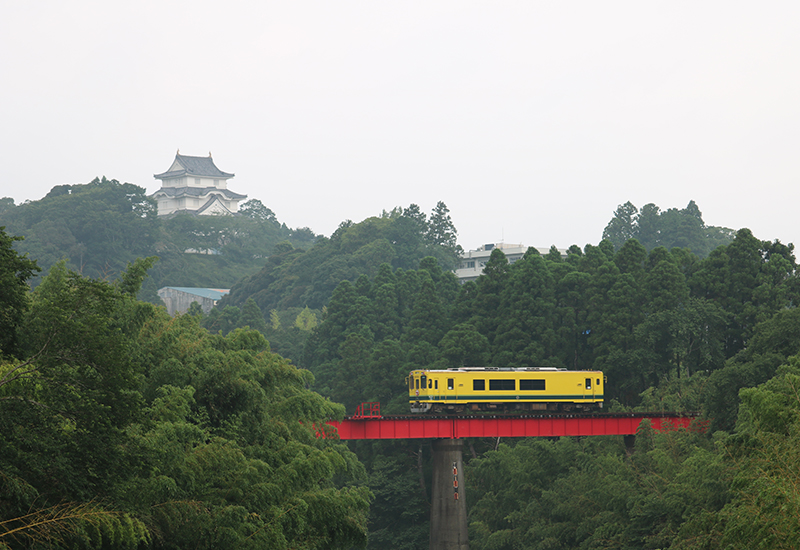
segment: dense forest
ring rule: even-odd
[[[330,238],[321,238],[307,251],[293,249],[284,245],[278,247],[260,272],[237,283],[220,303],[221,308],[229,305],[240,306],[251,297],[263,311],[293,307],[321,308],[326,305],[337,285],[345,280],[354,281],[361,275],[374,276],[383,263],[394,269],[410,269],[418,267],[420,260],[426,257],[433,257],[447,269],[455,269],[461,249],[456,240],[456,231],[446,205],[440,200],[428,218],[415,203],[404,209],[396,208],[390,212],[355,223],[349,220],[342,223]]]
[[[238,282],[211,313],[200,323],[213,332],[227,333],[235,328],[248,327],[258,329],[268,338],[274,350],[298,364],[303,366],[304,345],[312,330],[318,323],[337,286],[343,281],[354,282],[362,276],[374,276],[386,269],[399,271],[417,268],[421,264],[432,260],[451,269],[455,269],[461,249],[456,242],[456,231],[446,205],[439,201],[429,217],[413,204],[406,208],[397,208],[357,223],[345,220],[329,238],[321,237],[307,250],[294,249],[288,242],[278,244],[259,272]]]
[[[782,438],[795,436],[798,402],[792,386],[800,381],[796,354],[800,348],[800,311],[795,307],[800,289],[792,246],[758,240],[745,228],[703,260],[685,249],[655,248],[649,253],[633,239],[616,251],[610,242],[571,248],[566,259],[554,249],[544,257],[531,247],[525,257],[510,265],[500,250],[495,250],[481,278],[461,286],[431,258],[417,270],[393,270],[385,264],[376,276],[338,285],[325,316],[308,340],[303,363],[315,374],[317,390],[351,409],[362,400],[381,401],[390,413],[408,412],[404,378],[415,367],[546,365],[580,369],[599,368],[607,374],[610,410],[703,411],[705,432],[658,434],[643,430],[632,455],[620,439],[494,442],[494,450],[481,440],[472,443],[477,451],[467,470],[471,544],[475,548],[747,548],[755,533],[770,541],[769,548],[790,547],[797,520],[777,530],[788,510],[799,510],[800,492],[786,487],[778,472],[783,468],[796,477],[800,461],[784,463]],[[379,548],[387,539],[408,541],[394,548],[424,548],[426,538],[418,524],[396,521],[406,510],[407,498],[395,499],[393,491],[419,485],[415,458],[426,454],[417,442],[361,445],[357,453],[367,467],[376,501],[371,510],[371,548]],[[425,509],[424,493],[411,500]]]
[[[112,547],[427,548],[431,445],[422,441],[340,443],[316,438],[313,427],[366,401],[381,401],[385,413],[407,413],[405,376],[416,367],[540,365],[603,370],[608,377],[608,410],[701,411],[703,418],[692,430],[658,433],[643,425],[631,449],[618,437],[467,441],[466,477],[472,549],[683,548],[794,548],[800,536],[800,308],[800,285],[793,245],[759,240],[748,230],[707,229],[693,201],[685,210],[641,209],[657,216],[659,241],[646,241],[640,211],[630,217],[631,238],[614,242],[609,230],[620,217],[621,205],[598,244],[540,254],[533,248],[513,264],[495,249],[481,278],[461,286],[452,272],[456,231],[442,202],[428,218],[413,205],[358,223],[346,222],[329,238],[319,238],[305,251],[278,242],[261,262],[262,269],[234,284],[230,297],[206,316],[196,308],[176,317],[136,298],[156,259],[134,260],[114,278],[88,277],[57,261],[32,292],[27,289],[38,268],[12,233],[0,233],[1,332],[0,389],[0,547]],[[672,245],[688,233],[707,239],[690,247]],[[676,218],[688,230],[670,235],[667,229]]]
[[[0,363],[0,548],[347,548],[364,545],[370,493],[364,486],[365,470],[350,450],[335,440],[317,438],[314,426],[344,414],[344,408],[307,389],[313,377],[270,351],[268,342],[256,331],[235,331],[224,337],[202,329],[192,315],[170,318],[163,309],[134,299],[153,259],[136,260],[114,281],[89,279],[57,262],[30,295],[25,284],[37,266],[11,249],[12,238],[0,231],[3,338]]]

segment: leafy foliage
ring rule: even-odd
[[[362,275],[375,276],[381,264],[387,263],[395,269],[415,269],[426,256],[435,257],[443,268],[450,269],[455,266],[461,249],[455,242],[456,232],[444,203],[438,202],[429,222],[414,204],[405,209],[396,209],[379,217],[373,217],[356,224],[346,220],[328,239],[320,239],[306,252],[284,245],[277,247],[260,272],[237,283],[220,303],[221,308],[229,305],[240,306],[251,297],[263,311],[284,310],[295,307],[317,309],[327,305],[337,285],[345,280],[352,282]]]
[[[0,485],[0,546],[32,548],[43,542],[53,548],[151,547],[156,548],[347,548],[366,545],[367,512],[371,495],[365,487],[341,485],[366,479],[363,469],[350,451],[336,441],[318,439],[313,426],[343,415],[343,408],[306,389],[314,378],[270,351],[267,341],[256,331],[238,329],[225,336],[201,329],[196,316],[168,317],[164,311],[134,299],[153,260],[138,260],[114,283],[82,277],[58,262],[33,293],[30,310],[21,322],[23,355],[0,363]]]
[[[23,239],[19,237],[13,237],[7,234],[4,227],[0,226],[0,359],[4,355],[14,355],[17,350],[17,329],[28,306],[28,282],[39,269],[35,261],[31,260],[25,255],[21,255],[13,249],[13,243]]]

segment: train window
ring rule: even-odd
[[[485,380],[481,379],[477,379],[473,380],[473,390],[476,391],[484,391],[485,389]]]
[[[447,381],[447,389],[449,390],[453,390],[454,388],[454,379],[452,378],[448,378]]]
[[[437,378],[434,382],[434,389],[437,390],[438,390],[438,380]]]
[[[489,382],[489,387],[490,391],[514,391],[516,385],[515,380],[497,379],[494,380],[490,379]]]
[[[592,387],[591,382],[591,378],[586,378],[585,381],[586,390],[591,390]]]
[[[420,378],[421,382],[421,388],[424,389],[427,387],[427,377],[424,373]]]
[[[419,379],[415,379],[415,383],[416,389],[419,389]]]
[[[521,379],[519,389],[522,391],[541,391],[545,390],[545,380],[541,379]]]
[[[413,390],[414,388],[414,380],[413,376],[409,376],[408,381],[409,386],[409,390]]]
[[[600,378],[596,379],[596,386],[600,386],[600,379],[598,379]]]
[[[434,380],[430,379],[428,381],[428,388],[431,389],[432,389],[433,385],[433,381]]]

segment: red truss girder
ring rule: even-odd
[[[688,429],[697,414],[643,413],[626,413],[622,414],[498,416],[426,416],[347,417],[342,422],[332,421],[326,423],[337,431],[340,439],[427,439],[481,437],[541,437],[609,435],[634,435],[643,420],[649,420],[653,428],[658,431],[682,428]]]

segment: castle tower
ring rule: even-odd
[[[178,152],[172,164],[166,172],[154,175],[154,178],[161,180],[163,186],[151,196],[158,200],[158,216],[164,216],[184,211],[198,215],[229,215],[237,212],[239,202],[248,196],[235,193],[227,189],[227,180],[234,177],[234,174],[221,171],[214,163],[210,153],[207,157],[201,157],[182,155]]]

